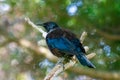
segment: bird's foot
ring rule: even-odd
[[[63,57],[59,59],[56,65],[62,65],[63,66],[63,70],[65,70],[65,66],[64,65],[69,61],[67,60]]]

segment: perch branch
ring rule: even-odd
[[[26,22],[34,28],[37,29],[41,34],[42,32],[42,36],[45,38],[47,34],[47,31],[46,33],[43,29],[42,31],[42,28],[38,28],[38,26],[37,26],[31,21],[30,20],[30,19],[26,17],[25,20]],[[40,27],[42,27],[41,25]]]

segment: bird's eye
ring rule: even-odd
[[[50,27],[53,28],[54,28],[54,24],[50,24]]]

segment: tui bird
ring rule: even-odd
[[[86,51],[85,53],[85,50],[82,45],[80,41],[76,36],[76,35],[68,30],[63,29],[58,26],[55,22],[48,22],[41,24],[37,24],[44,27],[48,33],[46,37],[46,42],[50,50],[55,56],[60,57],[70,58],[74,55],[76,56],[79,61],[82,65],[87,66],[91,68],[95,68],[95,66],[89,61],[85,55]]]

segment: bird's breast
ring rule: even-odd
[[[71,39],[76,38],[76,35],[69,31],[64,29],[58,29],[54,30],[48,33],[46,38],[55,38],[64,37],[70,40]]]

